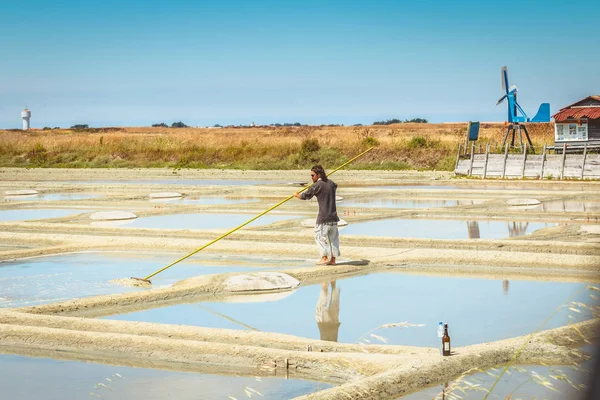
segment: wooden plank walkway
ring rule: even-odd
[[[528,154],[526,146],[522,154],[492,154],[487,147],[485,153],[476,154],[473,147],[467,158],[460,158],[460,146],[455,168],[455,175],[472,176],[487,178],[505,178],[562,179],[600,179],[600,154],[590,154],[586,151],[582,154],[571,154],[567,152],[560,154],[547,154],[546,149],[540,154]]]

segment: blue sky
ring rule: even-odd
[[[379,119],[424,117],[433,122],[478,120],[483,121],[504,121],[505,106],[494,106],[501,94],[500,67],[507,64],[510,83],[519,86],[519,101],[531,118],[541,102],[551,102],[551,113],[590,94],[600,94],[600,35],[596,24],[600,18],[600,1],[561,1],[391,1],[235,0],[201,1],[30,0],[26,2],[5,1],[0,4],[0,128],[20,128],[20,111],[26,104],[32,111],[32,127],[67,126],[81,122],[94,126],[145,126],[159,122],[182,121],[190,125],[269,123],[280,122],[366,124]]]

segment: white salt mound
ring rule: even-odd
[[[311,228],[315,226],[316,220],[317,219],[308,219],[301,221],[301,226],[304,227]],[[337,227],[347,226],[348,224],[348,222],[342,219],[340,219],[337,224],[339,226]]]
[[[11,190],[9,191],[5,191],[4,194],[8,196],[17,196],[34,195],[38,194],[38,191],[34,190]]]
[[[277,272],[256,272],[250,273],[236,275],[228,278],[224,283],[224,290],[231,292],[246,292],[259,291],[278,290],[295,288],[299,286],[300,282],[294,278],[286,274]]]
[[[294,291],[288,291],[271,293],[251,294],[230,295],[220,299],[220,302],[233,303],[255,303],[272,302],[279,301],[291,295]]]
[[[133,219],[138,218],[136,214],[130,212],[118,211],[105,211],[101,212],[96,212],[90,215],[90,219],[97,221],[105,221],[122,220]]]
[[[182,196],[182,194],[177,192],[160,192],[156,193],[151,193],[149,194],[149,198],[154,199],[173,198],[183,197]]]
[[[506,201],[507,204],[511,206],[525,206],[538,205],[542,202],[536,199],[511,199]]]

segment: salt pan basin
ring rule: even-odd
[[[15,307],[33,305],[95,295],[120,293],[141,290],[140,288],[126,287],[109,282],[114,279],[146,276],[178,259],[182,254],[158,253],[125,253],[94,252],[96,253],[74,253],[54,256],[40,257],[0,263],[0,307]],[[307,261],[286,258],[236,257],[222,257],[215,255],[198,254],[166,270],[152,278],[153,288],[165,287],[186,278],[208,274],[232,272],[254,271],[276,267],[307,265]]]
[[[364,338],[377,343],[370,333],[385,337],[389,344],[437,347],[438,341],[436,332],[439,320],[449,323],[453,347],[499,340],[528,334],[536,330],[540,324],[572,295],[580,291],[572,300],[589,304],[591,291],[586,284],[536,281],[511,281],[424,276],[399,273],[380,273],[338,280],[333,284],[329,282],[299,287],[282,299],[260,303],[197,302],[152,309],[107,317],[113,319],[191,325],[246,330],[248,325],[258,330],[296,335],[302,337],[351,343],[364,342]],[[543,328],[547,329],[566,325],[571,314],[574,322],[591,318],[591,312],[586,310],[576,313],[564,306]],[[405,323],[394,327],[377,329],[384,324]]]
[[[253,218],[257,214],[227,214],[221,213],[217,214],[203,213],[197,213],[193,214],[179,214],[155,216],[139,218],[127,225],[131,227],[156,228],[185,229],[231,229]],[[267,225],[274,222],[298,218],[300,217],[296,215],[270,214],[262,216],[247,226]]]
[[[5,201],[60,201],[77,200],[81,200],[101,197],[99,195],[79,193],[41,193],[43,194],[21,195],[18,196],[14,195],[6,195],[4,198]]]
[[[392,219],[358,222],[343,228],[342,235],[355,235],[416,238],[435,239],[498,239],[521,236],[531,233],[536,230],[557,225],[553,223],[530,222],[526,221],[493,221],[485,220],[477,221],[441,220],[407,219],[394,218]]]
[[[581,367],[561,366],[511,366],[498,382],[490,397],[496,399],[581,399],[583,391],[577,389],[573,385],[588,384],[591,377],[587,371],[593,371],[593,361],[585,361]],[[449,399],[455,398],[446,391],[456,385],[462,389],[454,389],[453,393],[460,395],[460,399],[469,400],[481,400],[486,393],[484,389],[489,390],[502,371],[500,367],[466,376],[460,381],[451,382],[447,385],[438,385],[402,397],[401,400],[416,400],[442,398],[437,396],[446,388],[445,397]],[[552,388],[540,383],[545,380],[551,383]],[[590,347],[588,353],[595,354],[597,350]],[[565,380],[558,377],[567,377],[573,384]],[[464,382],[466,381],[478,387],[471,387]]]
[[[461,204],[459,200],[447,200],[403,199],[394,199],[377,198],[373,199],[362,199],[346,201],[338,207],[342,208],[351,207],[376,208],[434,208],[454,206]]]
[[[166,202],[172,204],[198,204],[209,205],[232,204],[237,204],[252,203],[260,201],[260,199],[256,197],[227,196],[202,196],[195,195],[191,196],[188,196],[176,198],[150,199],[154,202]]]
[[[244,389],[249,387],[261,393],[265,399],[288,399],[331,387],[332,385],[303,380],[263,377],[258,380],[253,377],[223,376],[189,372],[166,371],[157,369],[137,368],[73,361],[68,361],[0,354],[0,385],[3,399],[35,399],[52,400],[100,398],[110,400],[162,400],[170,398],[180,400],[216,400],[227,399],[231,396],[238,399],[247,398]]]
[[[88,212],[91,210],[77,209],[15,209],[13,210],[0,210],[0,221],[36,220],[47,219],[60,218]]]

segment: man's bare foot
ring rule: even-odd
[[[330,261],[326,263],[328,264],[326,265],[336,265],[336,259],[335,257],[331,257]]]
[[[325,257],[322,257],[320,261],[315,264],[317,265],[328,265],[329,263],[328,257],[327,256],[323,256]]]

